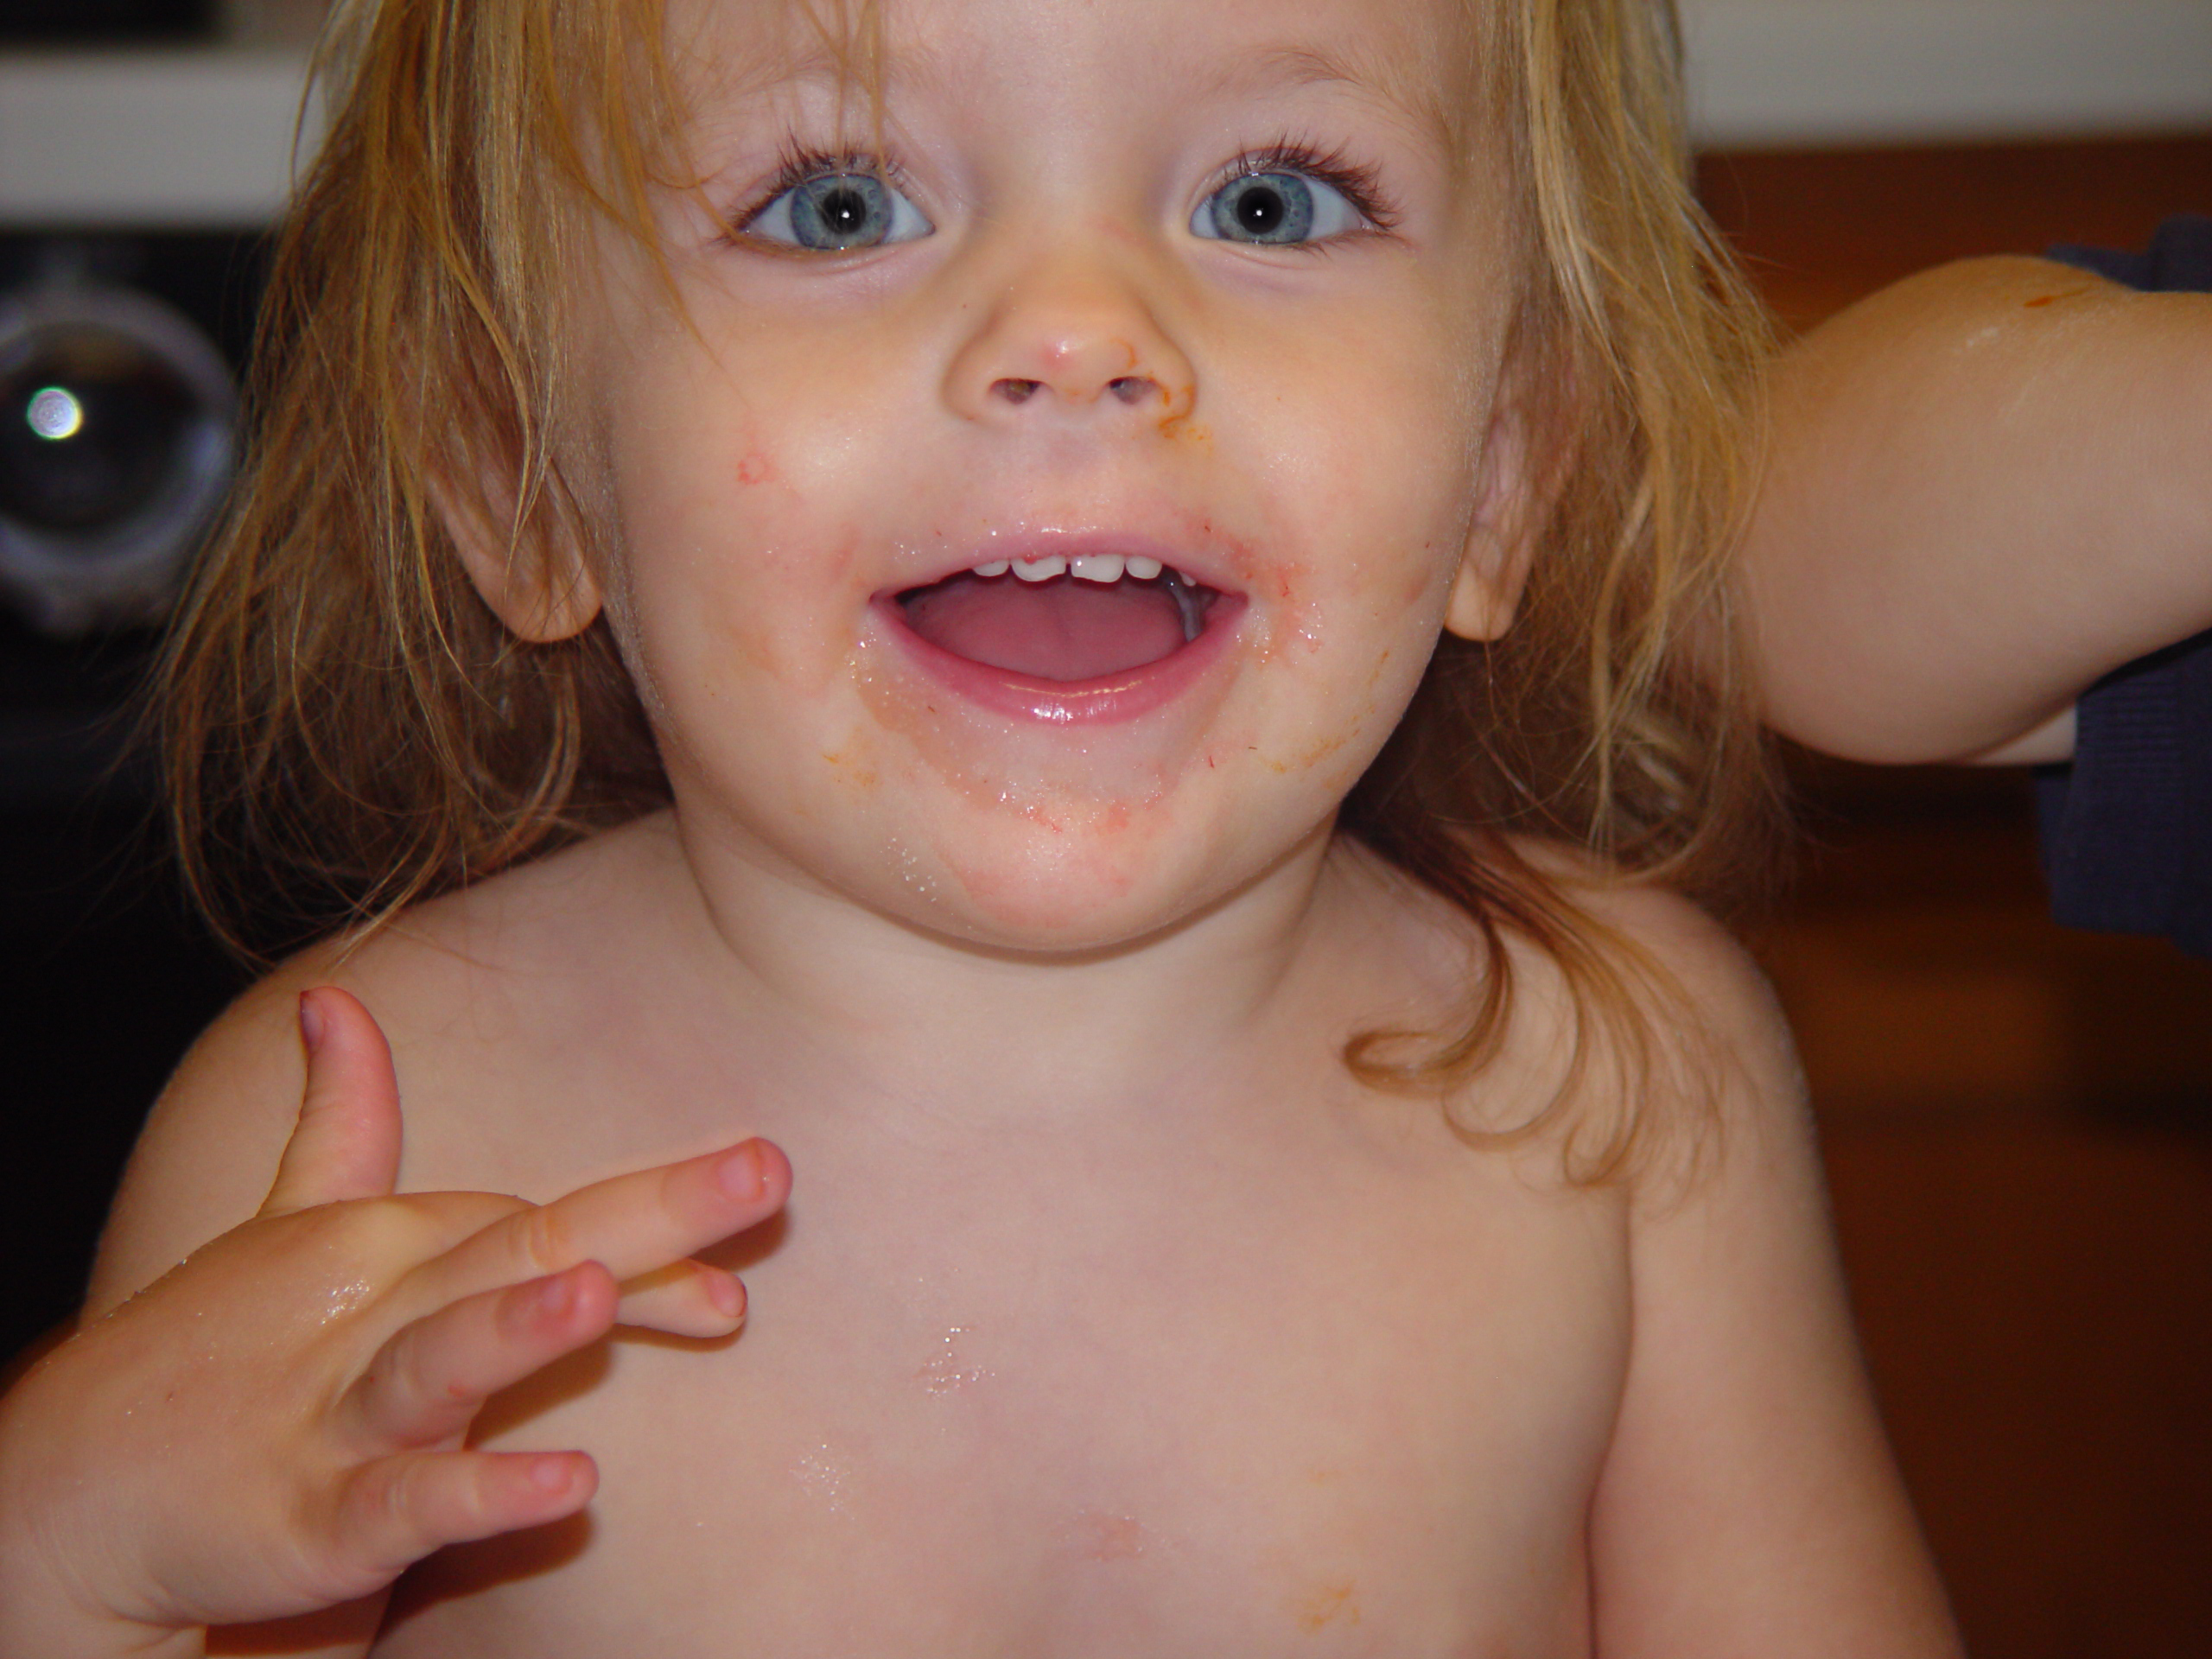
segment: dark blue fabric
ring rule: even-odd
[[[2050,258],[2096,272],[2113,281],[2139,289],[2162,291],[2200,291],[2212,289],[2212,217],[2181,213],[2163,224],[2148,250],[2139,252],[2063,245],[2050,250]]]
[[[2124,668],[2093,686],[2078,702],[2075,759],[2070,766],[2046,768],[2037,779],[2044,860],[2056,918],[2068,925],[2110,931],[2166,934],[2193,952],[2212,957],[2212,633],[2204,633]]]
[[[2212,633],[2207,632],[2122,668],[2090,688],[2078,702],[2075,758],[2070,765],[2044,769],[2038,777],[2038,804],[2054,916],[2063,923],[2084,929],[2166,935],[2194,953],[2212,957]],[[2051,256],[2143,290],[2212,290],[2212,219],[2190,214],[2170,220],[2142,254],[2061,247]]]

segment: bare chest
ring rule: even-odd
[[[588,1448],[601,1465],[601,1496],[579,1523],[443,1556],[416,1578],[380,1651],[398,1659],[449,1654],[742,1656],[1554,1654],[1584,1650],[1583,1522],[1626,1366],[1626,1285],[1617,1232],[1602,1202],[1540,1196],[1510,1177],[1358,1156],[1141,1168],[1104,1157],[1039,1158],[959,1173],[925,1156],[848,1162],[790,1147],[804,1185],[781,1234],[737,1246],[754,1309],[746,1332],[725,1345],[620,1337],[501,1400],[482,1426],[487,1444]]]

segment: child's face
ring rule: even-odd
[[[1140,936],[1239,886],[1313,838],[1396,722],[1447,614],[1474,631],[1510,607],[1514,576],[1500,536],[1519,462],[1504,350],[1515,282],[1500,148],[1472,99],[1450,0],[890,0],[880,180],[869,99],[817,56],[802,13],[749,0],[683,0],[671,23],[696,97],[697,197],[671,194],[664,229],[682,309],[612,245],[586,347],[591,441],[615,553],[601,583],[696,846],[726,842],[868,905],[973,940],[1058,949]],[[1120,582],[975,575],[1009,559],[1121,558]],[[1193,579],[1179,594],[1148,559]]]

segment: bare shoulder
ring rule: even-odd
[[[1588,914],[1628,948],[1633,967],[1656,970],[1661,993],[1679,993],[1693,1025],[1661,1033],[1662,1039],[1696,1043],[1705,1054],[1721,1062],[1722,1071],[1712,1079],[1730,1121],[1781,1113],[1793,1122],[1802,1118],[1803,1084],[1787,1022],[1770,981],[1733,933],[1694,902],[1660,884],[1587,874],[1570,878],[1570,892]]]
[[[1801,1157],[1809,1135],[1802,1079],[1786,1021],[1765,976],[1726,928],[1692,901],[1661,884],[1621,875],[1579,849],[1518,839],[1513,851],[1545,885],[1535,914],[1550,918],[1548,944],[1525,927],[1500,926],[1497,941],[1511,998],[1493,1061],[1473,1078],[1478,1090],[1496,1077],[1513,1080],[1516,1098],[1558,1102],[1551,1116],[1567,1141],[1570,1171],[1623,1178],[1653,1212],[1713,1178],[1735,1158],[1765,1155],[1794,1142]],[[1617,1161],[1603,1149],[1634,1144],[1635,1153]]]
[[[503,1012],[558,975],[563,940],[600,912],[611,863],[638,857],[637,838],[617,832],[405,913],[365,940],[327,940],[288,960],[240,996],[191,1046],[151,1109],[111,1211],[89,1287],[87,1311],[95,1315],[136,1293],[202,1244],[252,1216],[263,1202],[296,1117],[306,1072],[296,1020],[299,994],[320,984],[336,984],[356,995],[380,1023],[398,1059],[403,1084],[464,1041],[495,1049]]]
[[[1785,1021],[1764,975],[1726,930],[1687,900],[1649,885],[1600,879],[1573,884],[1574,899],[1628,950],[1659,971],[1682,1017],[1659,1033],[1662,1060],[1705,1095],[1710,1137],[1688,1165],[1659,1166],[1630,1208],[1630,1259],[1635,1328],[1628,1382],[1592,1518],[1599,1646],[1652,1653],[1808,1652],[1955,1659],[1948,1612],[1881,1433],[1856,1347],[1831,1233],[1814,1123]]]

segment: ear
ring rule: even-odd
[[[598,615],[603,601],[602,591],[572,531],[555,513],[536,515],[543,533],[533,536],[515,534],[515,487],[511,479],[480,475],[476,488],[466,488],[433,471],[429,493],[477,593],[514,634],[532,643],[551,643],[581,634]]]
[[[1518,327],[1505,356],[1477,470],[1473,512],[1466,545],[1448,599],[1445,626],[1455,636],[1478,643],[1502,638],[1514,620],[1541,536],[1567,472],[1563,421],[1547,417],[1547,410],[1571,401],[1539,397],[1535,388],[1539,368]]]

